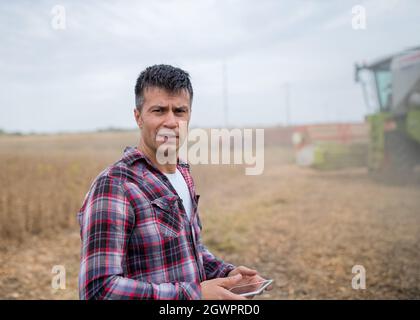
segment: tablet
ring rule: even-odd
[[[268,280],[265,280],[258,282],[241,285],[239,286],[235,286],[229,289],[231,292],[245,297],[250,296],[258,295],[262,293],[273,281],[272,279]]]

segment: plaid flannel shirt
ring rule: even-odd
[[[81,254],[79,278],[79,299],[201,299],[200,281],[226,276],[235,267],[216,258],[202,243],[200,238],[201,226],[197,208],[199,197],[196,193],[188,164],[179,161],[177,167],[186,181],[192,197],[193,211],[189,221],[180,198],[167,178],[136,148],[127,147],[121,160],[103,171],[94,181],[77,216],[80,225],[81,245]]]

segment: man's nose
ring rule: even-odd
[[[164,124],[165,127],[170,128],[172,129],[177,127],[177,120],[174,113],[171,111],[169,112],[168,112],[165,119]]]

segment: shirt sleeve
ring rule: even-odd
[[[236,268],[233,264],[227,263],[221,259],[214,256],[209,250],[202,242],[201,236],[202,226],[201,221],[199,215],[197,215],[197,221],[200,231],[200,235],[197,242],[198,243],[198,247],[202,255],[203,260],[203,264],[206,275],[206,279],[208,280],[217,278],[226,277],[230,271]]]
[[[78,216],[81,230],[81,255],[79,277],[79,299],[201,299],[201,288],[199,283],[191,282],[161,283],[149,283],[124,277],[125,266],[124,264],[127,247],[131,232],[135,224],[135,217],[132,207],[120,182],[110,177],[102,177],[95,182],[87,196]]]
[[[229,263],[227,263],[220,259],[216,257],[208,250],[206,246],[201,243],[199,244],[203,259],[203,263],[206,274],[206,278],[207,280],[224,277],[228,276],[228,273],[233,270],[235,266]]]

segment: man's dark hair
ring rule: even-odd
[[[144,101],[144,92],[146,88],[157,87],[166,90],[167,92],[176,94],[184,90],[188,91],[190,98],[190,102],[192,105],[193,91],[189,75],[187,72],[179,68],[168,65],[161,64],[151,66],[142,71],[137,80],[135,87],[135,99],[136,107],[140,112]]]

